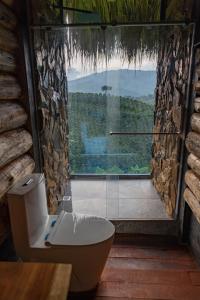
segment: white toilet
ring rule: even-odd
[[[20,181],[7,193],[9,206],[12,232],[15,247],[17,255],[24,261],[36,261],[49,262],[68,263],[72,264],[72,275],[70,291],[77,292],[88,291],[96,287],[98,283],[111,247],[115,231],[113,224],[104,218],[93,216],[74,213],[70,213],[63,211],[58,215],[48,215],[45,184],[45,180],[43,174],[33,174]]]

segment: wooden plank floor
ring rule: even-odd
[[[82,297],[79,299],[96,300],[148,300],[196,300],[200,299],[200,269],[187,247],[168,242],[164,243],[158,241],[151,243],[149,239],[145,245],[145,240],[143,239],[136,243],[119,241],[113,245],[103,273],[101,281],[97,290],[95,296],[90,296]]]

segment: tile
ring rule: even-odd
[[[129,198],[133,199],[138,198],[159,199],[159,195],[156,191],[151,181],[152,180],[142,180],[138,179],[140,180],[120,180],[119,183],[119,198]]]
[[[106,214],[107,218],[112,219],[118,219],[119,217],[119,199],[111,198],[107,198],[106,201]]]
[[[101,199],[84,199],[84,200],[77,201],[79,200],[73,201],[72,202],[72,207],[74,212],[86,214],[90,214],[99,216],[104,217],[106,217],[106,202]]]
[[[168,218],[168,217],[165,211],[163,203],[158,199],[151,199],[135,198],[133,199],[119,199],[119,218],[124,219],[122,218],[141,219],[164,219]]]
[[[71,180],[71,186],[72,196],[74,200],[76,199],[80,200],[84,198],[100,198],[98,197],[105,198],[106,196],[106,181],[104,180]]]
[[[73,211],[82,213],[93,214],[115,220],[118,219],[169,219],[165,212],[164,206],[154,188],[150,180],[78,180],[74,180],[71,181]]]

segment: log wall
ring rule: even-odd
[[[200,223],[200,49],[196,50],[195,65],[195,72],[193,85],[194,93],[194,100],[193,113],[191,117],[190,124],[190,131],[187,136],[186,141],[186,147],[189,153],[187,160],[188,168],[186,172],[185,177],[186,188],[184,192],[184,198],[190,207],[197,221]]]
[[[18,22],[16,14],[13,11],[13,6],[16,1],[6,0],[0,2],[0,245],[6,237],[9,230],[9,218],[5,194],[15,182],[24,176],[34,171],[34,161],[30,155],[29,152],[32,146],[32,139],[31,135],[26,128],[26,123],[28,119],[28,115],[24,109],[23,105],[26,100],[24,91],[20,84],[20,72],[17,70],[22,68],[20,60],[19,62],[20,45],[18,38],[19,31],[17,26]]]
[[[164,132],[167,133],[176,133],[182,131],[182,122],[186,99],[187,84],[190,60],[190,40],[191,35],[189,30],[184,31],[179,28],[173,28],[166,38],[166,42],[162,46],[159,52],[157,71],[156,102],[155,104],[154,129],[154,133]],[[174,216],[176,204],[178,184],[180,148],[181,137],[178,135],[158,135],[153,136],[152,165],[152,176],[154,185],[165,205],[167,213],[172,217]]]

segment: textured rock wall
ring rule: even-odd
[[[63,196],[70,193],[69,174],[68,169],[69,165],[68,160],[68,132],[67,109],[67,86],[65,62],[64,46],[62,32],[54,31],[34,31],[34,47],[37,64],[38,78],[38,89],[39,93],[38,98],[38,104],[41,115],[42,126],[40,135],[43,155],[44,172],[46,177],[47,183],[48,202],[50,210],[52,213],[57,209],[58,201],[62,200]]]
[[[187,30],[181,30],[179,27],[169,32],[165,42],[162,46],[158,57],[157,78],[155,115],[154,119],[155,123],[154,128],[154,133],[164,132],[167,133],[176,133],[182,131],[182,123],[186,100],[187,84],[190,60],[190,43],[191,39],[190,34]],[[154,135],[153,139],[152,162],[152,174],[154,186],[156,188],[165,204],[166,209],[169,216],[173,216],[175,211],[177,194],[179,168],[180,146],[181,139],[180,135]]]

